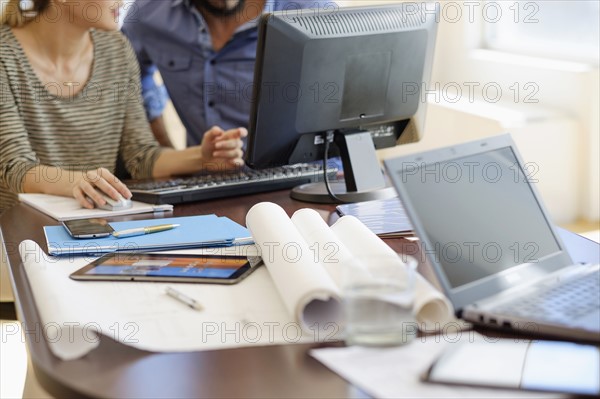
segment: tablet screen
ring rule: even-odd
[[[71,275],[74,279],[97,280],[132,280],[155,281],[181,281],[181,279],[196,280],[229,280],[238,278],[251,269],[247,257],[228,256],[172,255],[121,253],[114,253],[102,257]]]

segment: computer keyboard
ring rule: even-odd
[[[596,311],[600,308],[600,276],[597,269],[595,273],[587,273],[563,284],[557,285],[547,289],[543,289],[534,295],[523,296],[518,298],[495,309],[499,314],[509,314],[525,318],[529,318],[534,317],[539,320],[556,321],[561,321],[567,318],[575,320],[591,312]]]
[[[245,168],[239,171],[214,174],[205,174],[191,177],[177,178],[166,180],[138,181],[126,182],[133,195],[133,200],[155,204],[175,204],[242,195],[288,189],[299,185],[323,180],[323,170],[321,165],[315,164],[300,164],[259,170]],[[337,168],[326,169],[329,179],[335,179]]]

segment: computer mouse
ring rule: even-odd
[[[119,200],[116,200],[103,193],[99,193],[106,201],[105,205],[98,206],[98,208],[111,211],[116,211],[128,209],[132,207],[132,202],[130,199],[126,199],[119,194]]]

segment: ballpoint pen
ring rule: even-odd
[[[165,291],[168,295],[177,300],[187,305],[193,309],[198,310],[203,310],[203,306],[199,302],[192,298],[178,291],[171,287],[166,287]]]
[[[181,226],[178,224],[163,224],[165,225],[160,225],[144,227],[124,230],[120,231],[113,232],[112,235],[117,238],[122,238],[142,235],[160,232],[172,229]]]

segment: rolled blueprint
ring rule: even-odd
[[[323,265],[334,282],[338,287],[342,287],[342,277],[343,267],[353,260],[353,255],[333,231],[325,222],[318,212],[312,209],[305,208],[295,212],[291,219],[294,224],[307,242],[313,253]]]
[[[251,208],[246,217],[246,225],[251,232],[255,243],[261,250],[263,260],[286,307],[305,332],[314,332],[315,328],[325,328],[328,323],[337,322],[341,317],[341,311],[340,292],[317,255],[315,260],[315,252],[282,208],[275,204],[265,202],[256,205]]]

